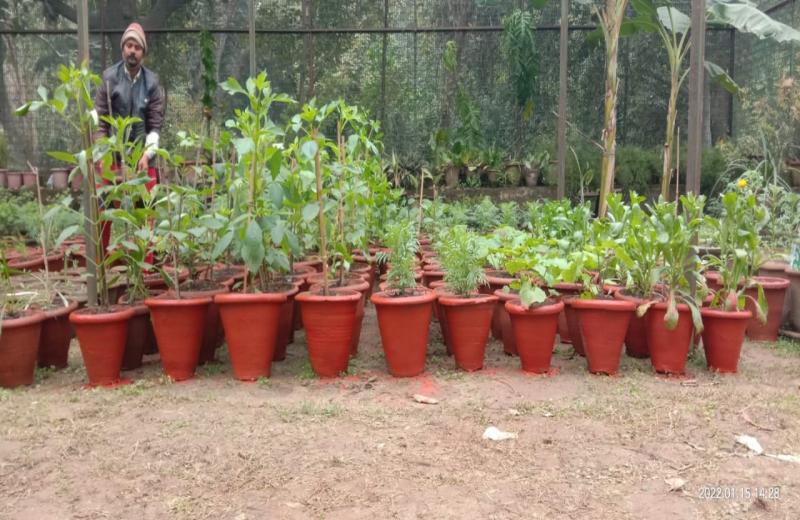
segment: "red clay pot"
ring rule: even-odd
[[[208,313],[208,308],[212,302],[210,297],[175,299],[174,293],[170,292],[154,298],[148,298],[144,303],[148,306],[164,371],[173,381],[183,381],[193,377],[197,366],[205,330],[205,320]]]
[[[279,335],[279,327],[283,306],[287,301],[287,292],[246,294],[234,293],[224,293],[215,295],[214,300],[220,311],[235,379],[251,382],[261,377],[271,377],[271,365]]]
[[[309,266],[313,268],[316,273],[322,273],[323,269],[322,260],[318,258],[310,258],[312,259],[307,259],[300,261],[295,261],[293,264],[295,270],[299,267]]]
[[[800,332],[800,271],[787,267],[785,272],[790,281],[789,294],[789,308],[787,317],[794,330]]]
[[[229,286],[220,283],[216,289],[202,290],[181,289],[182,297],[190,298],[203,298],[208,296],[212,301],[208,307],[204,323],[203,338],[198,360],[198,365],[202,365],[215,361],[215,352],[222,344],[224,340],[224,336],[223,327],[221,321],[219,308],[213,300],[215,296],[219,294],[224,294],[229,292]]]
[[[422,272],[422,285],[426,287],[431,288],[431,283],[443,280],[445,272],[441,270],[438,265],[430,267],[430,269],[424,268]]]
[[[638,358],[646,358],[650,356],[650,352],[645,325],[647,314],[640,318],[635,313],[631,319],[627,330],[625,339],[626,353],[629,357]],[[624,289],[613,292],[614,297],[620,300],[630,301],[634,303],[637,308],[645,302],[645,299],[627,294]]]
[[[496,295],[497,291],[502,289],[512,283],[516,279],[509,274],[501,270],[490,269],[486,271],[486,277],[489,284],[489,294]],[[505,312],[502,301],[498,301],[495,307],[492,318],[491,329],[492,337],[497,340],[503,340],[503,331],[501,326],[499,313]]]
[[[300,285],[294,282],[291,289],[284,291],[286,299],[281,305],[275,348],[272,361],[284,361],[286,357],[287,347],[289,343],[293,342],[295,297],[299,290]]]
[[[15,191],[19,190],[22,185],[22,172],[16,171],[8,171],[6,174],[7,189],[11,191]]]
[[[567,303],[563,312],[559,317],[558,328],[559,338],[561,343],[569,344],[573,342],[570,328],[567,319],[567,312],[569,312],[569,307]],[[579,283],[572,283],[564,282],[555,284],[553,288],[564,298],[571,296],[578,296],[583,290],[583,285]],[[579,353],[582,353],[582,348],[580,351],[576,348]]]
[[[745,293],[754,299],[746,299],[746,307],[753,315],[747,326],[746,334],[749,339],[757,341],[777,341],[778,333],[784,317],[784,307],[787,291],[790,285],[790,280],[783,278],[758,276],[753,279],[760,284],[763,288],[768,307],[766,324],[762,324],[757,318],[756,305],[753,301],[758,299],[758,288],[748,288]]]
[[[63,190],[67,188],[68,184],[68,180],[70,169],[68,168],[54,168],[50,170],[50,179],[51,179],[53,188],[57,190]]]
[[[9,259],[8,264],[9,268],[20,271],[24,271],[35,272],[44,270],[45,261],[40,252],[33,252],[30,256],[21,257],[14,259]],[[46,256],[47,265],[50,272],[54,272],[61,271],[64,266],[64,259],[61,250]]]
[[[519,294],[511,291],[506,292],[502,289],[498,289],[493,293],[498,299],[493,316],[493,327],[495,323],[499,330],[499,335],[503,343],[504,352],[508,355],[518,355],[516,343],[516,338],[513,332],[511,319],[505,306],[507,302],[519,300]]]
[[[580,331],[580,321],[578,312],[573,308],[571,304],[573,300],[578,299],[575,295],[561,298],[565,305],[563,310],[559,317],[559,334],[561,338],[561,342],[564,343],[563,336],[560,331],[562,316],[566,323],[568,334],[570,340],[568,344],[571,343],[575,353],[582,357],[586,357],[586,355]]]
[[[391,293],[381,292],[373,294],[371,300],[375,306],[383,347],[388,368],[391,374],[396,377],[412,377],[424,372],[430,321],[432,314],[433,304],[437,297],[435,293],[427,289],[418,289],[417,294],[406,296],[392,296]]]
[[[133,370],[141,367],[143,355],[149,352],[157,351],[154,332],[150,318],[149,308],[145,305],[143,301],[136,302],[131,304],[127,294],[120,297],[119,302],[121,304],[130,306],[134,313],[128,323],[127,336],[121,369],[124,371]]]
[[[0,168],[0,188],[7,188],[7,180],[6,176],[8,171],[7,169]]]
[[[312,368],[319,377],[337,377],[347,370],[356,322],[356,312],[363,295],[357,291],[348,289],[335,289],[330,295],[325,296],[318,292],[301,292],[295,298],[300,303],[303,323],[306,333],[309,357]]]
[[[629,322],[633,315],[636,305],[632,302],[609,299],[576,299],[571,300],[571,306],[578,314],[581,336],[588,363],[588,368],[591,373],[602,373],[611,375],[617,373],[623,345]]]
[[[42,324],[46,314],[40,311],[28,311],[25,315],[16,318],[2,319],[2,331],[0,335],[0,387],[12,388],[33,383]]]
[[[552,354],[555,343],[555,338],[557,331],[558,317],[563,310],[564,305],[562,301],[547,303],[543,305],[526,308],[517,299],[505,303],[504,307],[510,318],[512,333],[516,340],[516,346],[520,359],[523,372],[546,373],[550,371]],[[504,331],[504,341],[506,336]]]
[[[120,382],[120,373],[127,335],[128,322],[134,316],[134,309],[127,307],[111,307],[107,312],[97,313],[92,309],[80,309],[71,313],[69,319],[75,330],[79,343],[90,386],[111,386]]]
[[[446,349],[446,353],[448,356],[452,355],[452,342],[446,317],[446,308],[439,303],[439,297],[450,294],[445,285],[445,281],[432,282],[431,288],[437,296],[437,299],[434,304],[434,317],[438,320],[444,344]]]
[[[457,367],[467,371],[475,371],[483,368],[486,344],[488,339],[494,307],[498,299],[493,295],[477,295],[465,298],[449,294],[439,296],[439,304],[446,309],[445,313],[450,336],[451,345],[454,355]]]
[[[37,173],[32,171],[22,171],[22,183],[23,187],[28,188],[36,188],[36,181]]]
[[[694,329],[690,307],[685,304],[677,305],[679,319],[676,328],[672,330],[668,330],[664,321],[667,310],[667,305],[664,301],[651,305],[645,317],[645,328],[652,366],[657,373],[681,375],[685,374],[685,368]]]
[[[788,275],[785,273],[788,266],[788,263],[784,261],[767,261],[760,265],[758,276],[764,277],[781,278],[788,279]]]
[[[351,341],[351,356],[355,357],[358,352],[358,347],[360,339],[367,293],[369,286],[368,282],[359,275],[349,275],[346,281],[346,285],[341,287],[334,287],[337,289],[348,289],[358,291],[362,297],[357,306],[353,334]],[[312,292],[317,292],[322,290],[322,284],[313,284],[308,290]]]
[[[701,311],[704,328],[702,335],[708,370],[726,373],[736,373],[746,328],[752,315],[751,311],[723,311],[704,307]]]
[[[74,335],[74,331],[69,320],[69,314],[77,309],[79,305],[75,300],[66,305],[45,311],[45,318],[41,326],[41,332],[38,350],[38,366],[43,367],[52,367],[56,369],[62,369],[67,367],[70,342]]]
[[[715,292],[722,288],[722,282],[720,273],[715,271],[705,271],[703,274],[705,278],[707,287],[712,291]]]

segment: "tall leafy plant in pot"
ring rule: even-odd
[[[318,217],[319,247],[323,270],[322,284],[319,289],[298,294],[296,300],[300,302],[303,324],[306,331],[310,362],[315,373],[322,377],[336,377],[347,369],[355,329],[357,307],[362,298],[362,293],[348,289],[333,289],[329,287],[328,274],[328,240],[326,218],[326,208],[332,204],[329,195],[331,174],[330,151],[336,152],[338,145],[323,135],[322,129],[336,109],[336,104],[317,106],[315,102],[309,102],[291,121],[291,128],[298,136],[295,159],[299,165],[313,171],[316,179],[316,202],[311,207]]]
[[[385,355],[390,372],[396,377],[411,377],[424,372],[429,326],[436,294],[428,289],[417,286],[414,270],[416,254],[419,248],[419,243],[414,222],[408,220],[396,223],[389,227],[385,240],[385,243],[391,251],[389,255],[390,265],[387,275],[387,290],[372,295],[371,300],[375,306]]]
[[[281,314],[289,297],[297,293],[297,287],[286,279],[290,268],[288,255],[282,246],[290,242],[289,229],[281,212],[284,196],[283,186],[279,180],[285,162],[280,139],[284,131],[271,121],[269,112],[274,103],[293,103],[290,97],[273,92],[265,72],[253,78],[249,78],[244,87],[231,77],[222,87],[231,95],[245,96],[248,101],[246,108],[235,111],[235,117],[225,124],[239,135],[234,141],[238,150],[239,168],[243,174],[243,187],[247,193],[241,212],[242,217],[236,220],[234,241],[238,242],[247,270],[242,293],[221,294],[215,295],[215,303],[219,304],[235,377],[241,380],[252,380],[269,376],[277,342]]]
[[[760,231],[769,219],[767,213],[753,194],[743,194],[736,191],[729,191],[721,196],[723,213],[719,219],[707,216],[706,221],[718,238],[720,254],[707,256],[708,265],[719,272],[721,287],[711,292],[708,305],[701,310],[704,328],[702,337],[708,369],[732,374],[736,372],[747,325],[755,310],[758,320],[765,324],[767,308],[763,287],[751,276],[760,264]],[[756,299],[748,295],[746,290],[756,288]],[[747,300],[753,301],[752,311],[746,309]]]
[[[468,371],[474,371],[483,368],[485,350],[495,304],[497,300],[497,296],[480,294],[479,287],[487,284],[486,275],[482,265],[479,237],[470,231],[462,224],[441,233],[437,246],[441,264],[445,272],[444,280],[447,293],[439,295],[439,304],[444,308],[453,352],[457,366]]]
[[[93,245],[96,262],[97,301],[88,307],[70,313],[70,321],[76,330],[90,385],[114,386],[120,382],[120,371],[127,333],[128,322],[135,312],[130,308],[113,306],[116,302],[111,300],[107,272],[113,259],[106,256],[102,248],[101,227],[106,219],[101,199],[108,188],[102,185],[115,181],[115,173],[111,171],[112,158],[109,143],[124,137],[115,135],[95,142],[93,135],[100,122],[94,107],[93,90],[100,84],[100,79],[84,66],[60,66],[57,75],[59,83],[51,95],[45,87],[38,87],[39,99],[25,104],[15,112],[21,116],[29,112],[47,108],[60,116],[62,120],[80,135],[80,150],[76,152],[48,152],[54,158],[75,166],[71,176],[83,175],[88,191],[88,208],[84,208],[87,243]]]
[[[656,236],[654,247],[659,257],[658,278],[651,301],[639,307],[636,314],[645,316],[645,330],[653,367],[656,372],[683,375],[693,333],[702,333],[703,327],[700,311],[700,299],[692,290],[689,280],[701,280],[699,259],[693,250],[691,242],[703,223],[703,209],[705,200],[703,196],[687,195],[680,198],[680,213],[677,203],[667,203],[662,200],[650,208],[652,226]]]

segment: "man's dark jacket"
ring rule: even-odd
[[[133,125],[130,136],[131,141],[139,139],[144,142],[146,135],[153,131],[160,133],[165,107],[164,93],[160,85],[158,75],[151,70],[141,66],[139,77],[133,83],[126,69],[124,61],[120,61],[104,71],[102,77],[102,83],[96,94],[95,107],[99,115],[138,117],[142,122]],[[99,135],[109,135],[109,125],[100,121]],[[109,96],[110,92],[111,110],[109,112]]]

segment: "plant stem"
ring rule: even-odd
[[[325,225],[324,204],[322,188],[322,176],[321,159],[319,147],[318,145],[315,157],[315,170],[317,193],[319,226],[320,240],[320,253],[322,258],[323,278],[323,295],[326,296],[329,294],[328,282],[328,266],[327,249],[325,231]],[[312,139],[317,140],[318,131],[315,127],[311,133]]]

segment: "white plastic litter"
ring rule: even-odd
[[[764,451],[762,447],[757,439],[751,436],[745,435],[740,435],[736,437],[736,442],[743,445],[753,452],[757,455],[761,455]]]
[[[484,432],[482,438],[495,441],[500,441],[517,438],[519,436],[515,433],[511,432],[504,432],[493,426],[489,426]]]
[[[687,481],[681,478],[671,478],[665,479],[665,483],[670,486],[670,492],[678,491],[682,490],[686,484]]]
[[[420,394],[414,394],[412,397],[417,403],[433,405],[440,403],[437,399]]]

